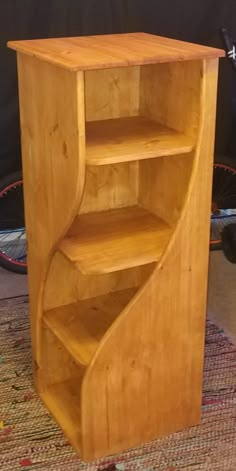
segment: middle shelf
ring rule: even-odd
[[[144,117],[139,116],[120,118],[86,122],[86,161],[87,165],[104,165],[130,161],[140,160],[160,157],[188,153],[192,151],[194,147],[194,140],[182,133],[176,131]]]
[[[67,236],[60,244],[58,248],[66,257],[69,261],[76,265],[82,274],[103,274],[148,264],[159,260],[170,238],[173,229],[165,222],[150,212],[138,206],[133,206],[120,209],[115,209],[99,212],[79,215],[74,223]]]

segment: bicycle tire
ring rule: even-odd
[[[6,238],[5,234],[12,234],[17,231],[17,229],[13,229],[14,225],[10,223],[5,223],[4,214],[7,211],[5,207],[8,196],[13,190],[18,192],[19,205],[15,205],[16,207],[15,212],[19,206],[19,218],[20,228],[22,235],[25,234],[24,220],[23,197],[23,180],[21,171],[16,171],[0,179],[0,205],[3,205],[5,211],[3,211],[1,207],[0,216],[0,235],[3,234],[6,241]],[[2,248],[0,245],[0,266],[6,270],[21,274],[27,274],[26,247],[26,243],[21,245],[25,245],[25,252],[24,256],[19,259],[15,258],[6,252],[5,246],[3,244],[3,238],[0,237],[0,244],[2,244]],[[5,224],[9,224],[9,229],[6,230]],[[13,197],[13,192],[10,196]],[[15,220],[14,222],[15,226],[16,224]],[[7,243],[10,245],[10,242]]]

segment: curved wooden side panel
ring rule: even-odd
[[[35,359],[39,363],[40,343],[40,321],[42,314],[42,299],[46,278],[54,248],[67,231],[74,219],[81,199],[84,185],[85,161],[84,91],[84,77],[82,72],[72,73],[28,56],[18,53],[18,63],[23,165],[26,226],[27,231],[30,304],[33,349]]]
[[[217,59],[202,63],[201,96],[201,121],[198,141],[189,189],[184,206],[171,241],[160,262],[149,279],[105,335],[96,354],[83,379],[81,401],[81,416],[82,458],[88,460],[119,451],[162,435],[196,424],[200,421],[206,300],[212,166],[215,118],[215,106],[218,64]]]

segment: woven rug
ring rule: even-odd
[[[0,301],[0,466],[0,471],[13,470],[76,471],[81,470],[96,471],[117,469],[125,471],[134,470],[149,471],[153,470],[168,471],[236,471],[236,348],[224,334],[208,320],[206,340],[204,388],[201,425],[189,429],[149,443],[121,454],[89,464],[83,463],[72,449],[68,442],[35,393],[32,381],[30,341],[27,297],[21,297]]]

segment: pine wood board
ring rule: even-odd
[[[83,70],[90,70],[102,68],[107,68],[166,62],[223,57],[226,53],[219,49],[179,41],[139,32],[122,34],[93,36],[43,39],[14,41],[8,42],[8,47],[23,53],[68,69],[72,71]]]
[[[72,379],[52,385],[44,392],[39,392],[40,396],[53,416],[68,438],[75,449],[79,452],[79,445],[81,438],[81,412],[80,395],[81,381],[77,378],[72,378]]]
[[[125,290],[109,293],[105,295],[71,304],[47,311],[44,315],[44,323],[61,342],[76,362],[83,365],[88,365],[93,357],[98,347],[100,341],[108,329],[132,298],[137,291],[137,287]]]
[[[147,118],[139,116],[123,118],[87,122],[86,127],[86,165],[101,165],[112,164],[120,162],[133,161],[192,152],[194,145],[194,140],[185,135]]]
[[[144,209],[138,206],[105,211],[103,212],[83,214],[78,216],[68,235],[61,243],[58,248],[83,274],[99,274],[112,272],[148,264],[159,260],[172,234],[172,228],[161,219]]]

